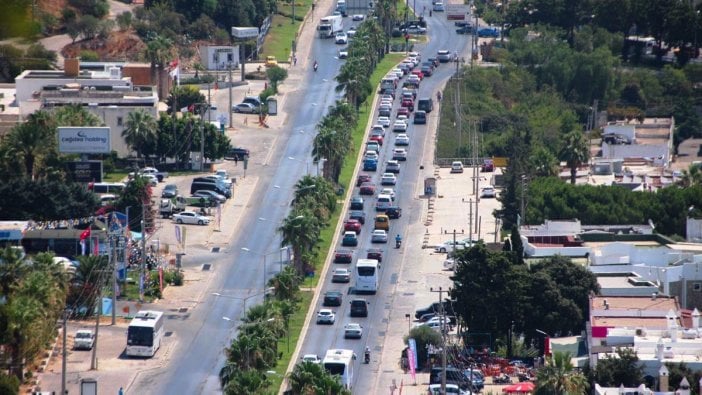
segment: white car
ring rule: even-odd
[[[74,350],[82,349],[91,350],[94,345],[95,337],[92,330],[79,330],[75,332],[74,341]]]
[[[463,173],[463,166],[462,162],[458,161],[454,161],[451,165],[451,169],[450,172],[453,173]]]
[[[378,160],[379,158],[378,154],[376,151],[372,150],[367,150],[364,156],[365,159],[371,159]]]
[[[375,124],[377,125],[373,125],[371,129],[371,135],[374,135],[372,134],[377,132],[377,133],[384,137],[385,135],[385,128],[381,125]]]
[[[348,48],[346,47],[342,48],[338,51],[338,58],[341,59],[347,59],[348,57]]]
[[[365,15],[363,14],[354,14],[352,17],[352,21],[363,21],[365,19]]]
[[[317,325],[318,324],[334,324],[335,320],[335,314],[332,310],[328,309],[322,309],[318,312],[316,320]]]
[[[406,33],[413,34],[425,34],[427,33],[427,29],[423,27],[415,25],[411,26],[410,26],[406,29]]]
[[[392,102],[394,100],[393,96],[388,94],[385,94],[380,97],[381,102],[382,101],[388,101]]]
[[[397,181],[397,177],[392,173],[383,173],[382,177],[381,178],[381,185],[395,185]]]
[[[399,119],[394,122],[392,130],[394,131],[392,132],[400,132],[400,133],[408,131],[407,130],[407,123],[403,120],[399,120]]]
[[[448,384],[447,382],[445,389],[445,395],[469,395],[471,392],[460,389],[458,385],[454,384]],[[428,391],[428,395],[441,395],[441,384],[431,384]]]
[[[360,324],[356,323],[349,323],[344,326],[344,338],[349,339],[353,338],[355,339],[359,339],[362,337],[363,331],[362,327]]]
[[[350,38],[354,37],[357,31],[356,31],[355,27],[351,27],[347,32],[346,34],[348,38]]]
[[[193,211],[184,211],[174,215],[173,218],[174,221],[179,224],[188,224],[209,225],[209,218],[201,215]]]
[[[443,266],[445,270],[454,271],[455,269],[456,263],[455,259],[451,258],[449,258],[445,260],[444,259]]]
[[[306,354],[301,358],[303,362],[307,362],[317,364],[321,364],[322,360],[315,354]]]
[[[406,161],[407,159],[407,151],[403,148],[394,148],[393,150],[393,154],[392,159],[395,160],[402,161]]]
[[[383,195],[388,195],[390,196],[392,201],[395,201],[396,194],[393,188],[382,188],[380,194]]]
[[[395,145],[398,146],[408,146],[410,141],[409,142],[409,138],[407,134],[401,133],[402,134],[398,134],[395,139]]]
[[[408,117],[408,116],[404,114],[401,114],[396,116],[396,122],[399,121],[401,121],[407,123],[409,118]]]
[[[496,191],[494,187],[492,186],[487,186],[483,188],[482,187],[480,197],[483,198],[495,198],[496,196]]]
[[[435,252],[443,253],[447,253],[456,250],[462,250],[466,248],[467,244],[463,241],[459,240],[455,241],[449,240],[439,245],[434,248]]]
[[[388,237],[387,238],[387,233],[385,230],[377,229],[372,232],[371,238],[371,242],[374,243],[387,243]]]
[[[421,80],[418,76],[414,74],[410,74],[407,78],[407,81],[418,85],[421,81]]]
[[[347,34],[343,32],[340,32],[336,34],[335,39],[335,43],[338,44],[348,44],[348,38]]]
[[[331,281],[334,283],[349,283],[350,281],[351,274],[349,270],[344,268],[338,268],[333,270],[332,279]]]
[[[384,106],[388,106],[392,107],[392,101],[386,100],[381,100],[379,104],[379,107]]]
[[[399,68],[395,68],[391,70],[391,73],[395,74],[395,76],[399,79],[403,77],[404,76],[404,72]]]
[[[377,122],[377,123],[385,128],[389,127],[391,123],[390,118],[386,116],[385,116],[378,117]]]
[[[409,57],[416,58],[421,61],[421,54],[419,52],[413,51],[408,54]]]

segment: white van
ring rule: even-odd
[[[463,166],[462,162],[458,161],[454,161],[451,165],[451,173],[463,173]]]
[[[376,211],[385,211],[390,207],[392,206],[392,199],[391,195],[385,194],[380,194],[377,199],[376,206]]]

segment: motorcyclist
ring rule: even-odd
[[[368,363],[370,360],[370,351],[369,347],[366,347],[364,352],[365,360]]]
[[[401,236],[398,233],[395,238],[396,244],[398,246],[399,246],[402,240]]]
[[[318,67],[318,63],[315,59],[313,66],[315,72],[316,71]]]

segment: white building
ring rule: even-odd
[[[601,158],[612,160],[616,159],[624,160],[624,167],[628,164],[646,164],[656,166],[669,167],[673,150],[673,134],[675,123],[673,118],[647,118],[641,123],[635,120],[618,122],[604,127],[601,151]],[[616,135],[623,136],[629,143],[609,143],[605,142],[607,135]]]
[[[240,63],[239,46],[222,46],[202,45],[198,48],[199,50],[202,65],[208,70],[228,70],[230,66],[232,69],[236,69]]]

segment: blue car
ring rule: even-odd
[[[485,27],[483,28],[479,28],[477,32],[479,37],[491,37],[495,38],[499,37],[499,30],[493,27]]]

